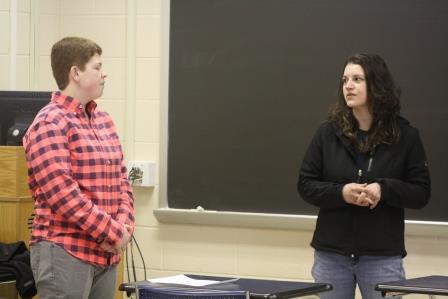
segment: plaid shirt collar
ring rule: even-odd
[[[83,114],[84,112],[83,106],[81,103],[81,101],[76,98],[63,94],[61,91],[56,91],[52,93],[51,101],[56,103],[62,106],[70,112],[73,113],[78,113]],[[88,103],[87,104],[87,110],[91,115],[97,106],[97,103],[93,100]]]

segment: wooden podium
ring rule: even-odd
[[[32,214],[34,210],[34,204],[28,188],[27,177],[27,170],[25,156],[23,148],[18,146],[0,146],[0,242],[9,242],[24,241],[27,245],[30,238],[30,230],[28,227],[29,218],[32,218]],[[123,282],[123,261],[118,266],[117,271],[118,273],[117,286]],[[12,286],[15,288],[0,286],[1,297],[7,294],[4,292],[9,292],[16,294],[15,285]],[[115,297],[117,299],[122,299],[122,293],[117,291]],[[15,298],[17,295],[10,295],[6,298]]]
[[[30,237],[30,231],[27,227],[28,220],[33,212],[33,207],[34,203],[28,190],[27,177],[27,170],[25,162],[24,152],[21,147],[11,146],[0,146],[0,236],[0,242],[15,242],[21,240],[27,243]]]
[[[30,231],[28,228],[28,218],[32,218],[33,208],[33,201],[29,192],[27,182],[27,170],[25,162],[24,152],[21,147],[11,146],[0,146],[0,242],[8,243],[19,241],[23,241],[27,244],[30,238]],[[1,297],[6,296],[6,298],[17,298],[17,291],[15,287],[15,283],[0,285]]]

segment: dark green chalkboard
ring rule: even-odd
[[[402,97],[403,115],[419,128],[427,151],[433,183],[432,200],[425,210],[407,212],[407,219],[448,221],[448,199],[445,191],[448,179],[445,174],[448,169],[448,1],[396,0],[365,1],[341,0],[171,0],[169,82],[168,205],[172,208],[194,208],[199,205],[209,210],[314,215],[318,210],[301,200],[296,191],[297,173],[306,148],[317,127],[326,117],[329,107],[334,101],[344,61],[349,54],[362,51],[377,53],[384,57],[403,92]]]

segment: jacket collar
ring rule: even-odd
[[[353,147],[350,142],[348,138],[343,135],[342,130],[336,123],[332,122],[330,124],[335,134],[338,138],[342,144],[351,155],[354,159],[356,155],[354,151]]]

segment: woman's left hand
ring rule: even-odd
[[[371,206],[370,204],[370,209],[374,209],[378,204],[381,199],[381,188],[380,184],[379,184],[375,182],[375,183],[368,184],[365,188],[365,191],[367,196],[372,202]]]

